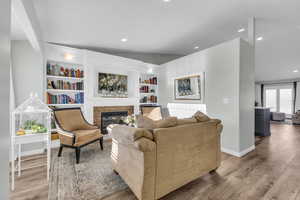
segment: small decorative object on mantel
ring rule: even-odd
[[[175,100],[201,100],[202,96],[201,95],[201,78],[203,78],[199,75],[192,75],[194,76],[190,76],[177,78],[174,80],[174,90]]]
[[[127,117],[123,118],[123,122],[127,125],[133,127],[135,127],[136,120],[135,115],[128,115]]]
[[[127,98],[128,96],[128,82],[127,77],[126,75],[122,75],[105,73],[99,73],[98,76],[98,94],[100,97],[115,98]]]

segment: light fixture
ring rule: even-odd
[[[74,56],[75,55],[73,55],[69,53],[65,53],[64,55],[64,59],[67,60],[72,60]]]
[[[122,37],[121,42],[127,42],[129,40],[127,38],[123,38]]]
[[[245,31],[245,28],[241,28],[237,31],[240,33]]]
[[[295,73],[298,73],[299,71],[300,70],[296,69],[292,71]]]
[[[259,37],[258,36],[256,40],[259,41],[263,40],[263,38],[264,37],[260,36]]]
[[[162,0],[167,3],[172,1],[170,0]]]
[[[195,46],[194,49],[199,49],[199,46]]]

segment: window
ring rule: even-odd
[[[294,94],[293,87],[290,83],[289,85],[285,84],[287,85],[274,85],[266,86],[264,90],[264,96],[265,96],[264,100],[264,104],[265,106],[270,108],[271,112],[282,112],[287,114],[287,117],[290,117],[293,112],[293,96]]]
[[[278,90],[280,91],[280,101],[279,99],[280,104],[279,109],[280,107],[280,112],[283,112],[287,114],[292,114],[293,102],[293,100],[292,89],[282,89]]]
[[[265,102],[266,107],[270,108],[271,112],[276,112],[277,110],[277,90],[275,89],[266,89],[266,104]]]

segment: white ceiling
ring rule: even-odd
[[[138,52],[185,55],[194,52],[193,46],[199,46],[200,50],[239,36],[245,38],[247,33],[236,33],[240,27],[246,27],[248,18],[254,15],[257,19],[257,34],[265,39],[257,43],[256,56],[256,80],[268,80],[292,78],[300,77],[300,73],[291,72],[298,67],[300,72],[300,37],[300,11],[300,0],[294,0],[172,0],[169,4],[159,0],[90,0],[86,1],[80,0],[33,0],[38,20],[45,40],[49,42],[66,44],[85,48],[119,50]],[[128,38],[128,42],[119,42],[122,37]]]

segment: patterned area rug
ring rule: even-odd
[[[105,142],[103,151],[102,152],[99,146],[97,142],[81,149],[80,164],[75,164],[75,149],[65,148],[64,147],[62,155],[60,158],[57,157],[58,149],[52,150],[51,163],[51,170],[49,184],[49,191],[48,200],[69,200],[73,199],[80,200],[100,200],[114,193],[127,189],[128,187],[120,177],[113,172],[110,159],[111,144]]]

